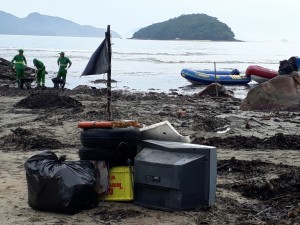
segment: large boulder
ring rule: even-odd
[[[294,72],[290,75],[281,75],[274,78],[268,81],[263,83],[249,91],[246,97],[241,104],[240,109],[246,111],[246,110],[269,111],[300,111],[300,72]]]

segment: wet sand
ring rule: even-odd
[[[0,121],[0,137],[2,161],[0,165],[1,188],[0,195],[0,220],[8,224],[20,225],[27,224],[39,225],[44,224],[177,224],[220,224],[295,224],[300,221],[298,214],[300,197],[299,193],[300,173],[300,159],[299,155],[300,145],[300,112],[243,112],[239,110],[240,100],[231,98],[217,98],[181,95],[175,91],[169,94],[151,92],[145,93],[135,93],[124,91],[114,91],[112,104],[113,120],[134,119],[145,125],[149,125],[168,120],[181,135],[190,135],[193,143],[215,145],[218,150],[218,172],[216,205],[206,211],[200,210],[191,210],[172,213],[139,207],[131,203],[101,202],[97,208],[79,213],[72,216],[46,212],[35,211],[27,205],[27,187],[24,166],[25,160],[39,151],[49,148],[59,155],[67,154],[67,159],[74,160],[79,160],[77,153],[80,146],[80,129],[76,127],[79,121],[106,119],[106,90],[94,90],[83,87],[72,90],[59,91],[51,88],[44,90],[21,90],[5,86],[0,88],[0,104],[2,111]],[[44,104],[46,100],[56,100],[48,106]],[[65,101],[60,102],[62,95]]]

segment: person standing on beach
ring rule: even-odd
[[[59,70],[57,76],[57,78],[59,78],[63,79],[64,83],[66,82],[66,77],[68,68],[70,68],[72,64],[72,63],[69,58],[65,57],[65,53],[63,52],[59,52],[60,56],[57,61],[58,67],[59,65]]]
[[[43,86],[41,87],[45,87],[45,79],[46,69],[44,63],[40,61],[35,58],[34,60],[33,58],[33,63],[36,68],[37,84],[38,87]]]
[[[19,88],[22,88],[23,86],[21,81],[22,77],[23,79],[25,74],[24,72],[25,68],[25,65],[27,65],[27,62],[25,56],[23,55],[24,51],[21,49],[18,50],[19,54],[15,56],[14,57],[11,61],[11,63],[15,69],[16,73],[17,84]]]

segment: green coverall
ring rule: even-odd
[[[14,57],[11,62],[14,66],[16,71],[16,76],[18,87],[22,88],[21,79],[22,78],[24,78],[25,72],[24,74],[25,65],[27,65],[27,62],[25,56],[21,53],[17,54],[19,55],[14,56]]]
[[[37,85],[40,86],[45,86],[45,77],[46,69],[43,63],[43,62],[40,61],[36,59],[34,59],[33,62],[34,66],[38,69],[36,70],[37,76]]]
[[[59,66],[59,70],[57,76],[57,78],[61,78],[66,82],[67,69],[68,63],[70,68],[72,62],[69,60],[70,59],[61,55],[58,59],[57,62],[57,63]]]

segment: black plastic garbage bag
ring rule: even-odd
[[[99,199],[96,189],[95,167],[88,161],[64,161],[66,158],[59,158],[51,151],[46,150],[29,158],[25,163],[26,174],[28,189],[28,203],[30,207],[39,210],[56,212],[74,214],[83,209],[91,208],[97,206]]]

